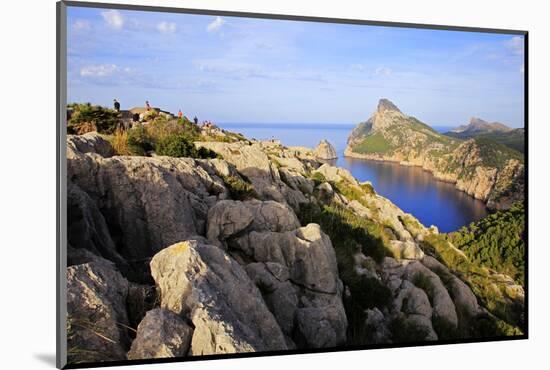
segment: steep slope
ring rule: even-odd
[[[419,166],[431,172],[438,179],[455,183],[457,188],[487,203],[489,208],[508,208],[516,201],[523,200],[524,178],[523,156],[518,152],[493,141],[482,138],[471,139],[464,141],[440,134],[429,126],[410,116],[405,115],[392,103],[386,99],[381,99],[375,112],[369,120],[360,124],[353,130],[348,139],[348,145],[345,151],[345,156],[375,160],[381,160],[398,162],[403,165]]]
[[[454,132],[448,132],[444,134],[451,137],[460,139],[481,138],[489,139],[506,146],[519,152],[524,153],[525,147],[525,131],[522,127],[517,129],[512,129],[508,131],[501,132],[497,131],[491,132],[462,132],[458,133]]]

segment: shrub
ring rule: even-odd
[[[72,113],[67,125],[68,134],[81,134],[92,131],[96,131],[100,133],[110,134],[114,132],[120,121],[119,113],[110,109],[88,103],[82,104],[73,103],[68,105],[68,108],[72,108]]]
[[[327,181],[325,177],[322,173],[318,172],[314,172],[310,177],[314,182],[316,186],[317,186]]]
[[[236,200],[245,200],[255,198],[259,198],[256,192],[250,183],[245,181],[240,178],[236,176],[228,175],[230,176],[223,176],[222,179],[224,183],[228,189],[232,198]]]
[[[209,149],[203,148],[196,149],[193,143],[186,134],[178,134],[174,135],[168,135],[158,141],[155,146],[155,150],[158,155],[162,155],[174,157],[208,158],[216,158],[217,154]]]
[[[149,151],[153,150],[154,147],[143,125],[139,124],[134,126],[134,127],[127,131],[127,143],[129,151],[133,155],[139,155],[144,156]]]

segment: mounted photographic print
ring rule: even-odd
[[[60,2],[58,6],[58,367],[70,368],[444,344],[527,338],[527,31],[483,29],[324,18],[73,2]]]

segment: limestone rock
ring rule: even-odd
[[[82,254],[78,249],[85,249],[97,256],[103,257],[113,262],[115,262],[120,270],[127,273],[130,267],[121,255],[117,252],[115,244],[112,239],[106,222],[103,216],[90,196],[70,181],[68,181],[67,188],[67,234],[68,242],[73,248],[68,251],[68,257],[69,261],[76,257],[72,255],[76,253]],[[71,264],[79,264],[73,261]]]
[[[195,327],[192,340],[190,354],[195,355],[246,352],[255,351],[280,350],[287,349],[284,336],[274,317],[265,304],[259,291],[249,278],[243,268],[218,247],[191,240],[175,244],[156,254],[151,262],[151,272],[161,292],[161,306],[190,319]]]
[[[240,201],[225,200],[219,202],[208,211],[207,236],[210,241],[222,241],[242,232],[246,229],[246,231],[269,231],[278,232],[294,230],[300,226],[299,222],[294,212],[286,204],[273,201],[263,201],[253,200],[244,202]]]
[[[67,135],[67,147],[68,157],[70,158],[76,154],[74,153],[94,153],[106,158],[114,155],[114,151],[109,141],[96,132],[90,132],[82,135]]]
[[[129,325],[126,309],[126,300],[128,292],[128,282],[115,268],[114,264],[104,259],[99,259],[94,262],[67,267],[67,303],[68,359],[69,363],[80,362],[105,361],[125,360],[129,339],[125,326]]]
[[[254,231],[233,240],[230,244],[231,250],[244,254],[244,259],[256,261],[247,265],[246,270],[250,277],[260,289],[268,305],[286,335],[292,338],[299,348],[312,348],[331,347],[345,343],[346,338],[347,320],[341,299],[342,287],[338,274],[336,259],[331,241],[321,230],[317,224],[310,224],[295,230],[286,232],[265,231],[261,232]]]
[[[182,357],[186,355],[189,349],[193,332],[193,329],[187,324],[176,314],[164,308],[156,308],[148,312],[137,328],[137,332],[136,337],[132,343],[128,356],[128,360],[139,359],[163,358],[174,357]]]
[[[332,145],[325,139],[324,139],[319,142],[319,144],[315,147],[314,151],[314,154],[317,158],[325,160],[329,160],[336,159],[337,155],[336,151]]]
[[[424,258],[424,252],[418,246],[415,242],[409,241],[404,242],[396,240],[391,240],[388,247],[389,247],[392,253],[394,258],[399,259],[411,259],[416,260]]]
[[[151,256],[157,251],[170,244],[200,234],[204,234],[210,198],[226,191],[222,181],[217,177],[212,177],[191,158],[148,157],[120,157],[104,158],[87,153],[79,155],[68,162],[68,177],[92,198],[107,222],[113,238],[117,240],[117,251],[125,258],[131,260],[142,260]]]

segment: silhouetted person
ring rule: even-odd
[[[151,109],[151,105],[150,107],[149,101],[144,102],[146,103],[146,111],[150,111]]]
[[[194,120],[195,125],[198,125],[198,118],[195,116],[193,120]]]
[[[114,99],[114,107],[115,111],[119,112],[120,110],[120,103],[116,100],[118,99]]]

